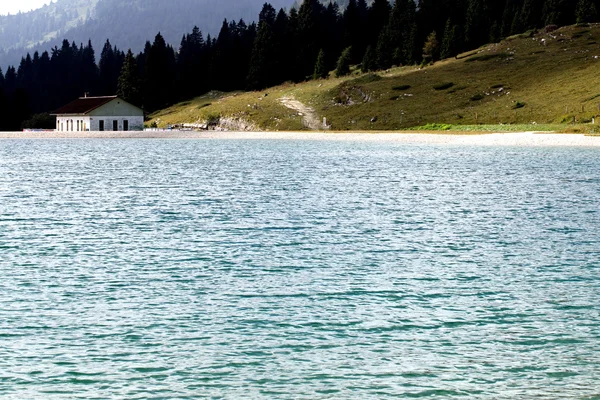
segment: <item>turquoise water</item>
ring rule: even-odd
[[[212,398],[345,399],[417,398],[544,399],[600,399],[600,173],[599,149],[426,146],[360,142],[91,140],[15,141],[0,141],[0,399]]]

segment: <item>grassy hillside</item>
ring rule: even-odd
[[[332,130],[395,130],[427,126],[425,129],[447,129],[446,123],[467,126],[479,125],[474,128],[458,128],[484,130],[484,125],[512,124],[502,129],[513,130],[516,124],[525,124],[527,129],[548,130],[565,129],[571,124],[583,125],[600,116],[600,25],[566,27],[550,33],[543,32],[520,35],[424,68],[402,67],[374,74],[360,74],[356,72],[350,77],[283,85],[261,92],[219,94],[215,93],[189,101],[151,115],[151,122],[163,127],[170,124],[201,122],[219,117],[241,121],[249,128],[271,130],[293,130],[306,128],[305,116],[283,105],[281,98],[293,98],[313,109],[316,120],[325,117]],[[591,124],[583,129],[593,131]]]

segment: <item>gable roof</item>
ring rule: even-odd
[[[84,115],[89,113],[94,110],[108,103],[117,98],[117,96],[103,96],[101,97],[82,97],[66,105],[51,113],[51,115],[76,114],[80,114]]]

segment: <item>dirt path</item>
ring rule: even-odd
[[[314,110],[301,102],[293,98],[287,97],[283,97],[278,100],[282,103],[281,104],[288,108],[297,112],[303,117],[303,124],[308,128],[312,130],[323,130],[323,125]]]

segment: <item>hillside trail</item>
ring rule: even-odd
[[[303,124],[308,128],[312,130],[322,130],[323,126],[314,110],[294,98],[290,97],[283,97],[278,100],[282,103],[281,104],[290,109],[295,111],[302,116]]]

